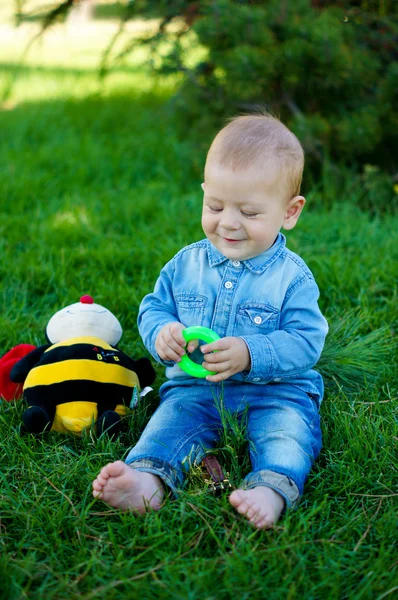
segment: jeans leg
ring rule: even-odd
[[[133,468],[155,474],[162,478],[165,483],[174,490],[182,486],[185,475],[193,464],[199,463],[208,449],[214,448],[220,437],[219,431],[221,426],[220,417],[215,405],[215,401],[210,385],[168,387],[162,392],[160,405],[148,423],[137,444],[130,451],[125,462]]]
[[[262,395],[257,394],[256,398],[250,397],[248,416],[248,432],[250,456],[253,470],[245,479],[245,487],[250,488],[260,485],[266,485],[278,491],[285,499],[288,506],[294,505],[303,491],[304,483],[321,448],[321,436],[320,423],[317,404],[307,394],[298,388],[285,384],[280,386],[272,385],[264,386]]]

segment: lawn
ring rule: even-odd
[[[395,213],[371,214],[361,209],[365,192],[348,176],[337,185],[333,172],[303,184],[309,202],[297,228],[288,233],[288,246],[301,254],[313,271],[321,290],[321,305],[332,329],[321,367],[328,376],[326,396],[321,409],[325,446],[309,479],[299,508],[285,515],[273,531],[255,531],[230,508],[226,497],[214,498],[206,490],[197,472],[193,472],[179,499],[167,501],[162,511],[139,518],[115,511],[91,497],[91,481],[106,462],[125,457],[155,407],[164,371],[158,367],[154,391],[125,422],[126,429],[117,442],[87,434],[80,438],[51,433],[37,438],[20,433],[22,402],[0,404],[1,455],[0,534],[0,575],[4,598],[86,599],[93,598],[162,598],[216,600],[234,598],[379,599],[396,597],[398,588],[397,542],[397,354],[394,334],[397,330],[398,218]],[[138,336],[136,322],[139,300],[151,290],[161,266],[182,246],[200,238],[201,184],[204,158],[213,130],[195,129],[195,122],[185,123],[169,101],[176,82],[155,80],[134,58],[101,83],[97,79],[94,53],[86,35],[71,41],[61,28],[47,43],[34,49],[23,69],[16,64],[23,46],[19,39],[2,47],[4,83],[19,75],[1,107],[0,355],[18,343],[43,344],[45,325],[53,313],[87,292],[117,315],[125,329],[119,347],[133,357],[147,355]],[[236,486],[247,465],[243,432],[234,426],[221,442],[220,457]],[[356,379],[363,366],[365,374],[356,390],[343,376],[354,371]]]

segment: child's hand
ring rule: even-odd
[[[182,331],[186,328],[181,322],[172,322],[164,326],[160,331],[156,339],[155,346],[156,352],[162,360],[177,362],[178,363],[185,354],[186,341],[182,335]],[[188,352],[193,352],[199,343],[195,340],[189,341],[188,348],[187,347]]]
[[[249,351],[247,346],[243,339],[236,337],[225,337],[210,344],[201,346],[201,350],[205,355],[203,365],[206,369],[216,372],[218,374],[206,376],[206,380],[212,382],[220,382],[235,374],[245,370],[250,370],[251,362]]]

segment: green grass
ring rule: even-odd
[[[378,217],[362,211],[348,181],[332,203],[328,180],[323,180],[316,191],[306,190],[309,201],[298,227],[287,235],[289,248],[300,253],[312,269],[321,289],[321,306],[333,326],[322,368],[329,376],[322,414],[325,447],[310,477],[299,509],[288,513],[273,531],[256,532],[230,508],[226,498],[216,499],[207,494],[195,471],[178,501],[168,500],[162,511],[138,519],[118,512],[91,498],[90,483],[104,463],[124,457],[154,410],[163,373],[160,367],[154,395],[126,420],[126,432],[115,442],[89,435],[78,439],[54,433],[37,438],[19,433],[23,403],[1,403],[0,574],[4,598],[86,599],[93,598],[161,598],[221,600],[232,598],[393,599],[398,589],[396,540],[397,504],[397,351],[393,332],[397,332],[398,216]],[[2,353],[19,343],[44,343],[44,327],[53,313],[88,292],[118,316],[125,330],[119,347],[135,357],[145,354],[136,330],[137,307],[143,295],[151,290],[160,268],[182,245],[201,238],[200,217],[203,160],[212,132],[195,129],[195,123],[183,123],[167,104],[172,82],[154,82],[138,66],[119,70],[100,88],[93,67],[83,66],[85,56],[67,64],[27,65],[1,114],[0,181],[0,344]],[[247,467],[243,433],[237,427],[222,440],[220,456],[236,485]],[[369,371],[355,389],[360,365]],[[2,71],[14,73],[12,55]],[[348,383],[342,376],[354,372]]]

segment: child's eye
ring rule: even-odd
[[[214,213],[218,213],[222,211],[222,209],[220,208],[213,207],[209,206],[208,208]]]
[[[246,217],[250,218],[251,217],[256,217],[258,213],[248,213],[250,212],[241,211],[241,214]]]

